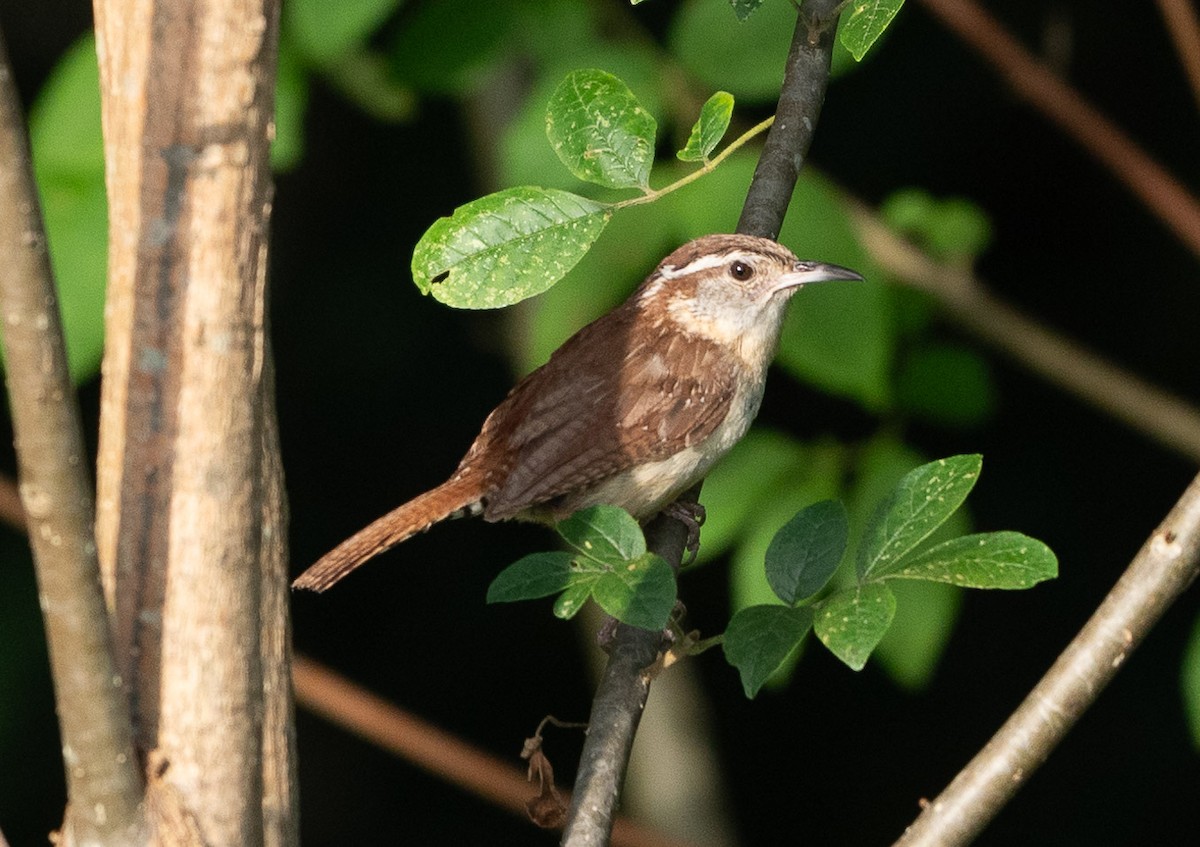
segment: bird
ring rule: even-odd
[[[767,371],[777,349],[788,302],[803,285],[823,281],[864,279],[858,272],[833,264],[801,259],[775,240],[744,234],[711,234],[692,240],[669,253],[625,302],[573,334],[541,366],[521,379],[489,416],[453,474],[445,482],[390,511],[327,553],[295,580],[292,587],[322,592],[372,558],[443,520],[480,514],[487,522],[514,519],[553,524],[586,507],[601,504],[620,506],[641,522],[653,517],[702,478],[745,435],[761,404]]]

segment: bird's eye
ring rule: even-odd
[[[730,274],[736,279],[741,281],[745,281],[751,278],[754,274],[754,270],[752,266],[740,261],[735,261],[730,265],[729,270]]]

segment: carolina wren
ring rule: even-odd
[[[859,273],[834,265],[801,260],[777,242],[749,235],[710,235],[689,242],[668,255],[625,303],[575,333],[543,365],[520,381],[491,414],[450,480],[389,512],[326,554],[294,582],[294,587],[323,591],[371,558],[444,519],[479,514],[491,522],[513,518],[553,523],[584,507],[601,503],[621,506],[641,521],[652,517],[698,481],[744,435],[760,406],[768,367],[777,347],[788,300],[803,284],[828,280],[861,280]]]

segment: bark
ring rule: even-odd
[[[0,300],[8,388],[19,466],[19,484],[33,551],[55,690],[70,804],[61,831],[62,844],[142,844],[142,788],[136,768],[126,699],[118,684],[101,589],[93,528],[93,500],[75,395],[68,374],[62,328],[24,126],[3,42],[0,36],[0,210]]]
[[[96,0],[110,221],[110,258],[99,465],[97,539],[116,644],[132,703],[137,740],[150,768],[151,810],[165,842],[222,845],[294,843],[294,743],[290,735],[283,505],[266,328],[266,251],[272,187],[268,160],[279,8],[274,0]]]

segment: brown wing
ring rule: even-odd
[[[707,340],[674,332],[632,331],[639,315],[628,303],[589,326],[565,343],[546,365],[522,381],[488,419],[462,466],[469,466],[476,455],[487,455],[489,443],[504,441],[509,462],[495,474],[487,489],[485,515],[493,520],[509,517],[531,506],[596,483],[639,464],[668,457],[681,448],[701,442],[726,418],[738,377],[732,357]]]

